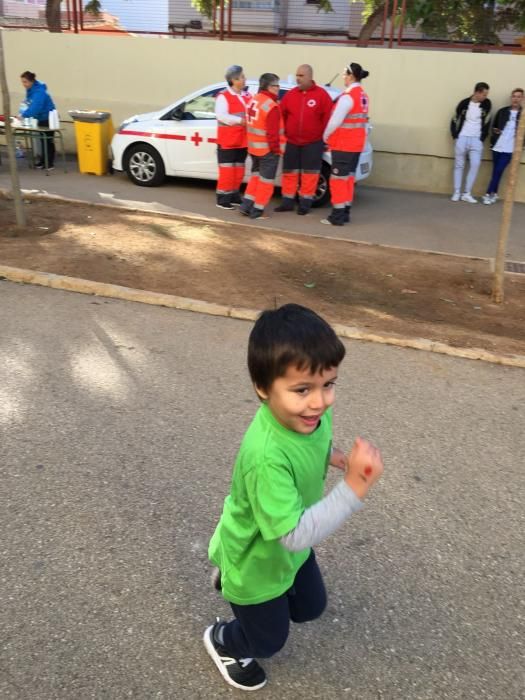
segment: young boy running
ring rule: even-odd
[[[288,636],[290,620],[299,624],[320,617],[326,606],[326,592],[312,547],[330,535],[353,513],[359,510],[369,489],[382,475],[383,465],[380,451],[363,439],[357,438],[349,456],[332,447],[332,412],[338,368],[345,355],[345,348],[331,327],[313,311],[293,303],[274,310],[262,312],[249,337],[248,367],[255,390],[262,403],[244,437],[235,463],[230,493],[225,501],[222,516],[209,545],[209,557],[220,573],[217,583],[236,616],[231,622],[218,621],[204,632],[205,647],[224,678],[231,685],[242,690],[256,690],[266,685],[266,674],[255,658],[270,658],[283,647]],[[323,497],[324,484],[329,464],[343,470],[344,477],[327,496]]]

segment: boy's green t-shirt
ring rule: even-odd
[[[240,605],[258,604],[280,596],[292,587],[297,572],[310,554],[310,548],[297,552],[289,552],[279,540],[296,527],[304,511],[322,498],[332,442],[332,413],[330,408],[322,417],[319,426],[312,434],[305,435],[288,430],[277,421],[265,403],[258,410],[244,437],[235,463],[230,493],[225,501],[222,515],[209,546],[210,561],[220,568],[223,594],[227,600]]]

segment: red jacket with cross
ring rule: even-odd
[[[284,124],[286,140],[295,145],[300,146],[322,141],[323,133],[331,114],[333,104],[332,99],[326,90],[315,83],[307,90],[302,90],[297,86],[286,94],[281,102],[281,108]]]

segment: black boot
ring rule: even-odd
[[[326,224],[330,224],[334,226],[343,226],[345,222],[345,208],[333,208],[331,213],[326,219],[322,219],[320,223]]]
[[[239,211],[240,213],[246,216],[250,216],[253,206],[253,200],[245,198],[244,198],[241,205],[240,204]]]
[[[293,211],[295,207],[295,199],[288,197],[283,197],[281,204],[274,209],[275,212],[284,212]]]
[[[351,217],[351,205],[349,205],[345,207],[345,214],[344,223],[350,223]]]
[[[216,206],[223,209],[229,210],[233,209],[233,205],[231,203],[231,194],[222,193],[218,193],[217,196]]]
[[[299,200],[299,204],[297,212],[298,215],[307,215],[310,211],[312,204],[312,200],[310,199],[304,198],[300,198]]]

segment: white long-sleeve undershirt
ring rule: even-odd
[[[241,124],[243,118],[232,114],[229,111],[229,106],[226,97],[220,93],[216,99],[215,114],[218,121],[229,126]],[[230,87],[226,88],[230,93],[238,98],[239,102],[239,111],[245,111],[246,106],[241,96]]]
[[[324,142],[327,142],[330,136],[343,122],[349,111],[353,108],[354,102],[350,94],[352,89],[360,85],[360,83],[352,83],[347,93],[346,92],[338,99],[329,121],[325,129],[323,136]]]
[[[317,544],[333,533],[354,513],[360,510],[363,506],[362,502],[347,484],[343,478],[322,500],[305,510],[295,528],[280,539],[283,546],[290,551],[299,551]]]

